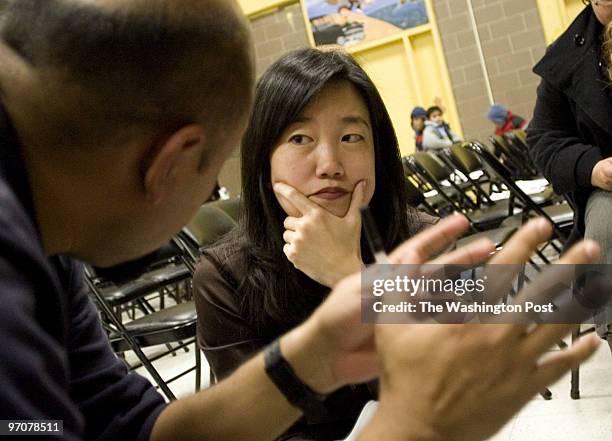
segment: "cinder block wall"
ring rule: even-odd
[[[472,0],[474,10],[492,89],[494,100],[505,105],[515,113],[530,119],[535,102],[538,79],[531,71],[533,66],[543,55],[546,47],[542,28],[535,0]],[[468,12],[466,0],[432,0],[436,15],[456,101],[465,136],[486,141],[495,128],[486,118],[489,104],[484,77]],[[300,4],[296,3],[250,21],[255,44],[258,78],[274,60],[288,51],[309,45]],[[220,174],[220,182],[230,190],[232,196],[239,194],[240,182],[239,156],[237,149]]]
[[[546,45],[537,7],[535,0],[473,0],[473,7],[493,94],[495,101],[505,105],[515,113],[530,119],[535,102],[538,79],[531,71],[533,66],[545,52]],[[462,0],[433,0],[434,6],[460,117],[466,137],[473,137],[486,141],[493,130],[493,125],[484,118],[490,106],[483,73],[466,1]]]
[[[283,54],[292,50],[309,46],[305,24],[300,4],[296,3],[285,7],[275,12],[256,18],[251,21],[251,27],[255,48],[257,64],[257,76],[259,77],[265,69]]]
[[[298,48],[310,46],[300,5],[297,3],[280,9],[272,13],[255,18],[250,22],[253,39],[255,47],[257,68],[257,78],[277,59],[285,53]],[[239,149],[237,148],[232,156],[225,164],[220,174],[219,182],[229,190],[232,197],[240,194],[240,172]]]

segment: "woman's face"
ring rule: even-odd
[[[612,22],[612,0],[593,0],[592,3],[593,9],[599,21],[605,26]]]
[[[375,186],[375,156],[372,129],[368,108],[355,87],[349,81],[331,81],[321,91],[305,108],[297,121],[287,126],[272,150],[271,161],[271,184],[282,182],[291,185],[309,199],[337,216],[345,216],[350,205],[353,191],[358,182],[365,180],[365,203],[369,202],[374,194]],[[277,195],[278,202],[289,216],[300,217],[301,213],[287,200]]]

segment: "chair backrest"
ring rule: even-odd
[[[529,154],[529,150],[524,131],[520,130],[515,130],[503,134],[506,140],[509,148],[521,163],[523,172],[526,175],[525,178],[536,177],[540,174],[535,164],[532,160]]]
[[[449,179],[453,171],[437,157],[433,154],[429,152],[418,152],[413,155],[416,164],[435,180],[439,182]]]
[[[526,134],[525,130],[521,129],[517,129],[513,130],[508,132],[506,132],[511,134],[517,138],[526,146],[527,146]]]
[[[503,179],[512,179],[512,173],[505,165],[501,163],[499,159],[487,149],[479,142],[471,142],[466,144],[466,148],[473,152],[475,154],[479,156],[482,160],[488,164],[493,171]]]
[[[510,144],[506,138],[498,135],[490,137],[490,141],[494,147],[494,153],[497,159],[503,163],[512,173],[516,179],[527,179],[531,172],[525,169],[524,160],[519,152],[512,146]]]
[[[408,199],[409,204],[414,207],[417,207],[425,202],[425,198],[423,194],[414,183],[410,179],[406,179],[406,192]]]
[[[238,196],[237,198],[227,199],[220,199],[206,204],[215,207],[217,207],[230,216],[234,221],[234,222],[238,222],[240,218],[242,207],[241,200]]]
[[[237,223],[232,217],[213,202],[202,205],[192,220],[187,225],[185,229],[191,237],[196,242],[199,247],[209,245],[234,228]]]
[[[432,187],[427,180],[424,180],[415,167],[413,163],[415,159],[411,156],[407,156],[402,158],[402,163],[405,177],[421,192],[426,192],[432,190]]]
[[[493,169],[493,170],[502,180],[505,185],[517,199],[521,201],[525,207],[524,210],[524,216],[529,212],[534,212],[548,220],[552,224],[555,231],[562,240],[566,240],[566,234],[559,229],[554,223],[549,215],[539,206],[515,183],[512,175],[508,169],[490,152],[481,144],[477,142],[472,142],[467,144],[467,148],[476,154]]]
[[[95,276],[118,285],[137,278],[148,272],[171,263],[179,263],[182,257],[181,250],[176,247],[173,242],[168,242],[158,249],[142,257],[107,268],[91,267],[91,270]]]
[[[454,164],[458,167],[461,172],[467,175],[476,171],[482,170],[483,166],[476,155],[465,147],[465,142],[460,144],[455,144],[448,149],[453,159]]]

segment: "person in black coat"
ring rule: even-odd
[[[598,0],[590,3],[563,34],[549,47],[545,55],[534,68],[534,72],[541,77],[533,119],[527,131],[527,140],[533,160],[553,186],[556,192],[567,196],[575,211],[574,226],[570,242],[586,236],[597,241],[602,245],[601,263],[612,263],[612,229],[608,220],[612,211],[612,88],[608,72],[611,56],[604,51],[604,29],[612,20],[612,0]],[[612,326],[600,328],[600,335],[607,338],[612,350]],[[612,323],[612,314],[608,311],[607,323]]]

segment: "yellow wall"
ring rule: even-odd
[[[418,105],[426,108],[435,104],[438,99],[445,110],[445,120],[450,123],[455,132],[463,136],[441,42],[437,28],[434,11],[430,0],[426,0],[430,23],[403,31],[386,38],[354,48],[349,48],[348,52],[352,53],[371,77],[379,90],[388,110],[396,131],[402,155],[413,153],[415,149],[414,133],[410,126],[410,115],[412,108]],[[307,20],[307,29],[311,25]],[[312,35],[309,35],[313,46]]]
[[[279,0],[238,0],[238,2],[247,16],[252,16],[275,8],[284,4],[290,3],[294,3],[297,1]]]
[[[445,118],[457,133],[462,134],[460,123],[440,45],[436,43],[431,26],[426,31],[411,35],[407,35],[390,42],[352,53],[368,73],[377,87],[387,107],[397,133],[402,155],[406,155],[414,152],[414,133],[410,125],[410,113],[413,107],[419,105],[426,108],[434,104],[436,99],[440,99],[446,111]]]
[[[411,143],[412,133],[409,122],[410,103],[420,102],[417,92],[411,85],[411,81],[406,81],[407,78],[411,78],[411,66],[404,54],[403,41],[399,40],[379,47],[360,52],[356,57],[375,83],[384,101],[393,122],[403,154],[410,150],[406,144]]]
[[[398,33],[390,37],[363,46],[359,49],[350,48],[348,51],[352,53],[372,78],[380,92],[387,107],[397,133],[401,151],[404,156],[415,151],[414,134],[410,126],[410,113],[413,107],[419,105],[426,108],[434,104],[435,99],[439,99],[446,110],[445,117],[457,134],[463,134],[459,119],[441,42],[438,32],[431,0],[426,0],[430,23]],[[278,6],[297,1],[267,0],[239,0],[244,11],[249,17],[271,10]],[[306,20],[307,29],[311,24]],[[312,35],[309,35],[313,46]]]
[[[537,0],[541,20],[547,44],[552,43],[556,38],[562,34],[576,17],[585,7],[581,0]]]

